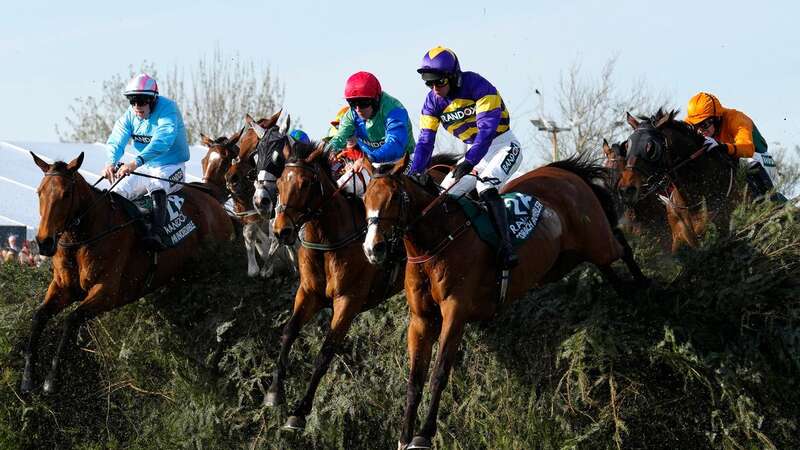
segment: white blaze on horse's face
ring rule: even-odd
[[[378,221],[374,221],[368,225],[367,232],[363,246],[365,255],[370,263],[375,264],[378,262],[373,250],[378,234]],[[379,211],[371,209],[367,211],[367,219],[369,224],[371,218],[379,218]]]

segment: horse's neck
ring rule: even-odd
[[[444,202],[428,211],[424,217],[419,218],[427,206],[437,198],[420,187],[413,183],[406,183],[407,191],[411,197],[411,206],[409,210],[409,221],[418,220],[409,230],[407,234],[412,244],[421,252],[429,251],[442,242],[454,229],[458,225],[454,222],[463,218],[461,214],[446,213],[445,207],[450,211],[458,206],[448,199]]]
[[[348,234],[356,232],[364,228],[366,224],[364,211],[358,211],[356,205],[357,199],[349,199],[341,194],[333,195],[338,188],[329,175],[323,173],[324,168],[318,167],[322,189],[322,204],[317,218],[308,222],[312,233],[321,238],[333,242],[339,239],[345,238]]]
[[[124,220],[121,214],[112,207],[110,198],[110,194],[105,194],[100,191],[96,190],[83,181],[76,186],[77,192],[82,200],[78,203],[73,220],[80,217],[80,221],[73,231],[66,233],[73,235],[75,241],[89,239],[96,236]]]
[[[696,203],[709,194],[717,194],[727,186],[730,171],[724,162],[715,155],[706,154],[686,163],[677,170],[673,178],[677,187],[689,203]],[[670,139],[674,139],[673,147],[680,150],[673,157],[672,165],[679,164],[688,159],[704,145],[703,137],[695,133],[687,133],[675,128]]]

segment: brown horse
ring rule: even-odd
[[[183,212],[196,224],[196,230],[187,236],[178,246],[164,251],[156,258],[152,251],[145,250],[139,241],[133,222],[110,193],[91,187],[78,172],[83,160],[83,153],[68,164],[60,161],[49,164],[32,153],[33,159],[45,175],[37,190],[39,198],[40,220],[36,240],[43,255],[52,256],[53,276],[42,305],[34,312],[30,338],[24,353],[25,365],[22,382],[22,392],[30,392],[33,388],[38,341],[46,322],[56,314],[74,302],[79,302],[77,308],[69,314],[48,375],[44,383],[44,392],[49,393],[55,392],[59,365],[68,346],[74,345],[79,325],[101,313],[132,302],[166,283],[177,273],[188,259],[197,254],[204,242],[220,242],[230,240],[233,232],[232,223],[217,200],[199,189],[186,188]]]
[[[621,214],[619,227],[626,231],[654,241],[665,251],[671,249],[672,235],[667,223],[665,206],[655,194],[650,195],[639,198],[634,204],[629,204],[624,201],[618,187],[621,176],[624,171],[627,154],[627,141],[611,144],[604,140],[602,149],[606,157],[604,166],[608,171],[607,183],[614,197],[616,208]]]
[[[659,110],[655,115],[641,121],[628,114],[626,119],[634,130],[628,140],[625,166],[619,179],[618,188],[626,204],[635,205],[649,196],[656,196],[666,205],[666,215],[672,235],[672,251],[676,252],[684,243],[693,248],[698,247],[698,239],[704,232],[709,222],[713,222],[725,234],[729,229],[731,213],[741,199],[736,180],[736,162],[729,157],[716,151],[709,153],[704,147],[704,139],[690,124],[674,119],[678,112]]]
[[[380,260],[386,241],[403,238],[408,258],[405,277],[405,288],[410,314],[407,340],[410,368],[405,412],[399,448],[430,448],[436,425],[439,405],[466,322],[492,319],[500,306],[498,299],[498,269],[495,252],[478,237],[459,206],[449,199],[434,207],[441,197],[435,186],[421,184],[402,174],[404,160],[385,173],[374,172],[365,196],[369,227],[364,250],[372,260]],[[528,240],[517,250],[521,263],[511,271],[508,292],[508,300],[517,299],[534,286],[560,279],[581,262],[594,263],[616,288],[620,289],[621,281],[610,266],[621,258],[639,283],[646,282],[622,233],[615,228],[616,218],[610,192],[592,182],[605,176],[603,168],[576,158],[551,164],[528,173],[510,182],[503,190],[525,193],[539,199],[544,206],[539,224]],[[425,376],[428,370],[433,344],[437,330],[439,334],[439,349],[431,379],[431,402],[429,412],[419,433],[412,439]]]
[[[291,316],[283,330],[280,352],[265,403],[273,406],[284,402],[284,384],[289,352],[302,327],[323,308],[333,308],[331,323],[320,352],[315,361],[314,370],[308,387],[302,399],[292,411],[284,428],[301,429],[305,424],[305,418],[311,410],[315,392],[334,355],[339,349],[353,321],[358,314],[375,306],[400,290],[402,283],[402,262],[392,262],[382,266],[374,266],[367,261],[361,248],[366,227],[363,203],[359,198],[345,195],[338,187],[330,172],[329,162],[320,145],[309,145],[297,142],[292,145],[288,160],[278,181],[278,201],[274,230],[281,242],[288,245],[299,239],[303,241],[299,253],[300,279]]]
[[[214,195],[219,201],[224,203],[227,199],[229,195],[226,185],[225,178],[225,174],[230,166],[233,159],[237,156],[239,148],[237,144],[244,130],[242,130],[229,138],[223,136],[213,139],[201,134],[201,141],[208,149],[206,155],[202,158],[201,163],[203,174],[202,181],[210,186],[214,191]]]

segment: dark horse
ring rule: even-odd
[[[641,198],[633,204],[629,204],[624,201],[621,193],[618,188],[619,181],[625,168],[625,164],[627,156],[627,141],[611,144],[604,140],[602,148],[606,158],[604,165],[608,172],[607,183],[614,197],[616,209],[620,214],[620,228],[635,235],[644,237],[653,240],[665,251],[671,249],[672,235],[668,226],[665,206],[657,195],[649,195]]]
[[[698,245],[698,238],[706,229],[708,222],[713,222],[724,234],[728,231],[732,211],[740,199],[740,191],[737,187],[737,164],[731,158],[716,151],[707,152],[704,146],[704,139],[690,124],[675,119],[678,110],[668,111],[659,110],[654,116],[640,121],[628,114],[627,119],[634,131],[628,139],[625,164],[618,183],[618,188],[626,205],[634,205],[651,195],[656,195],[666,206],[667,218],[672,235],[672,251],[676,252],[683,242],[693,248]]]
[[[478,237],[459,206],[448,199],[434,207],[427,207],[440,199],[437,188],[429,183],[424,186],[402,174],[404,161],[400,161],[388,173],[374,173],[364,198],[370,225],[364,245],[366,253],[374,258],[387,241],[403,239],[408,257],[405,278],[405,290],[410,313],[407,341],[410,366],[405,413],[399,444],[400,448],[429,448],[435,432],[439,405],[466,323],[472,321],[491,319],[501,306],[498,301],[498,271],[495,252]],[[605,176],[603,168],[575,158],[554,163],[528,173],[510,182],[503,190],[525,193],[539,199],[544,206],[539,224],[529,239],[517,251],[521,262],[511,272],[507,299],[516,300],[534,286],[560,279],[581,262],[592,262],[618,290],[622,290],[621,281],[611,267],[612,262],[622,259],[639,284],[646,282],[622,233],[615,227],[617,219],[610,193],[592,182]],[[437,332],[439,336],[439,349],[431,379],[431,398],[430,409],[419,433],[412,439],[424,382]]]
[[[284,402],[284,383],[290,350],[302,327],[323,308],[333,308],[331,323],[320,352],[315,361],[313,375],[303,398],[292,411],[284,428],[301,429],[305,424],[305,418],[311,410],[315,392],[335,353],[339,350],[352,322],[358,314],[375,306],[402,288],[402,263],[398,262],[376,267],[367,261],[361,248],[366,227],[363,203],[359,198],[346,195],[339,189],[331,174],[327,156],[323,152],[322,145],[309,145],[298,142],[291,145],[285,139],[282,144],[291,150],[277,184],[278,194],[274,232],[282,243],[290,245],[297,239],[303,240],[299,251],[300,283],[296,293],[292,314],[283,331],[280,352],[266,400],[268,406]]]
[[[30,338],[24,353],[25,365],[22,382],[22,392],[30,392],[33,388],[38,340],[47,321],[56,314],[74,302],[80,302],[76,309],[69,314],[49,372],[44,383],[44,392],[49,393],[55,392],[59,365],[68,345],[74,345],[79,325],[101,313],[130,303],[168,282],[181,268],[188,259],[198,253],[203,242],[214,241],[219,242],[231,240],[233,232],[232,223],[217,200],[200,189],[186,189],[183,211],[198,227],[176,247],[163,251],[158,259],[142,246],[130,218],[112,195],[94,188],[88,184],[78,171],[84,158],[82,153],[68,164],[60,161],[49,164],[32,153],[34,160],[45,175],[37,190],[41,217],[36,238],[41,254],[52,257],[53,277],[42,304],[33,315]]]

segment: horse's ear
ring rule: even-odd
[[[80,154],[67,165],[67,170],[73,173],[77,171],[80,167],[83,161],[84,157],[84,152],[81,152]]]
[[[614,155],[614,151],[605,138],[603,140],[602,148],[605,154],[608,159],[613,159]]]
[[[372,177],[375,170],[375,168],[370,161],[366,156],[362,156],[363,166],[367,171],[370,176],[371,177]]]
[[[36,164],[42,171],[46,173],[50,170],[50,165],[35,154],[32,152],[30,152]]]
[[[259,140],[263,138],[266,133],[266,129],[264,128],[257,122],[247,113],[245,120],[248,126],[254,131],[256,135]]]
[[[307,157],[303,160],[307,164],[311,164],[324,153],[324,149],[319,146],[317,146],[313,152]]]
[[[215,143],[209,138],[209,137],[202,133],[200,135],[202,144],[206,146],[207,147],[209,147]]]
[[[655,127],[658,129],[662,128],[665,125],[673,120],[674,116],[674,112],[670,112],[669,114],[663,114],[659,120],[655,123]]]
[[[227,146],[231,145],[235,145],[238,142],[246,128],[242,128],[235,134],[228,139],[226,143]]]
[[[285,127],[282,134],[288,134],[290,130],[291,120],[290,114],[289,116],[287,113],[287,118],[285,123]]]
[[[637,129],[639,126],[639,121],[633,116],[628,112],[626,112],[626,119],[628,123],[633,129]]]
[[[282,112],[282,108],[281,110],[279,110],[268,119],[265,126],[264,127],[265,129],[269,129],[276,125],[277,122]]]
[[[395,163],[391,170],[391,175],[395,175],[403,173],[409,161],[409,154],[405,153],[403,157]]]

